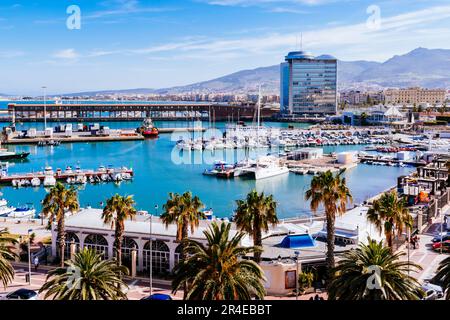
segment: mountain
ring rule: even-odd
[[[408,53],[400,56],[396,55],[382,64],[373,66],[368,68],[354,77],[353,82],[371,84],[369,83],[378,84],[384,87],[406,87],[417,86],[431,88],[446,88],[450,87],[450,50],[418,48]]]
[[[338,70],[339,85],[340,89],[372,87],[376,88],[399,87],[408,87],[417,86],[429,88],[450,88],[450,50],[418,48],[406,54],[395,56],[383,63],[370,61],[338,61]],[[72,94],[77,95],[116,94],[167,94],[198,93],[256,93],[259,84],[265,93],[279,94],[279,65],[249,70],[244,70],[211,80],[178,87],[158,89],[143,89],[113,90]]]

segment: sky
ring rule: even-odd
[[[303,49],[318,55],[326,53],[345,61],[358,60],[384,61],[395,55],[404,54],[418,47],[450,49],[450,1],[446,0],[261,0],[101,0],[0,0],[0,93],[38,95],[42,93],[42,86],[47,86],[49,94],[115,89],[148,88],[162,88],[208,80],[241,70],[273,65],[282,62],[289,51]]]

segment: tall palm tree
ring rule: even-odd
[[[311,182],[310,189],[306,191],[305,197],[306,201],[310,200],[310,207],[313,212],[317,212],[321,204],[324,208],[325,212],[327,235],[327,248],[326,259],[328,270],[331,270],[335,265],[334,251],[335,243],[335,220],[337,215],[343,215],[346,211],[347,204],[353,200],[349,189],[346,184],[346,179],[341,176],[345,170],[342,170],[335,175],[329,171],[321,173],[313,178]]]
[[[50,229],[53,222],[57,222],[57,232],[59,241],[58,243],[60,252],[61,266],[64,266],[65,238],[65,214],[67,210],[75,214],[79,209],[78,195],[76,189],[72,187],[67,189],[63,184],[57,182],[56,186],[51,188],[49,192],[45,197],[43,201],[43,215],[49,218],[48,224]]]
[[[184,240],[187,258],[179,263],[175,268],[175,277],[172,284],[174,294],[185,282],[190,284],[187,294],[185,298],[189,300],[250,300],[254,295],[263,300],[265,293],[263,284],[265,280],[263,272],[257,263],[249,259],[242,259],[247,255],[259,249],[252,247],[241,247],[240,243],[245,234],[240,231],[229,240],[231,224],[224,222],[220,224],[213,222],[208,230],[204,232],[207,242],[206,246],[199,242],[188,239]]]
[[[163,207],[164,211],[160,218],[167,227],[171,224],[175,223],[177,226],[177,233],[176,238],[178,242],[188,238],[189,228],[192,234],[193,234],[198,226],[200,220],[206,218],[205,214],[201,211],[204,207],[204,206],[200,199],[196,196],[193,197],[191,192],[187,192],[182,195],[171,193],[169,194],[169,198]]]
[[[328,288],[328,295],[330,300],[415,300],[420,299],[420,294],[421,290],[420,285],[416,279],[408,275],[408,271],[417,271],[422,270],[420,266],[400,259],[406,254],[403,252],[393,254],[388,247],[384,247],[382,242],[377,242],[369,238],[369,244],[360,244],[356,249],[346,252],[333,270],[334,276]]]
[[[128,219],[132,220],[136,214],[136,210],[134,207],[135,203],[132,196],[128,196],[124,197],[117,194],[112,197],[113,198],[108,199],[106,205],[103,210],[102,218],[105,224],[111,224],[111,229],[115,229],[115,240],[114,244],[116,253],[117,263],[120,267],[122,264],[122,248],[123,236],[125,228],[125,221]]]
[[[413,219],[408,210],[404,199],[399,198],[396,192],[392,191],[393,192],[384,193],[379,199],[374,201],[373,206],[368,210],[367,219],[374,224],[380,233],[384,231],[387,245],[392,251],[393,243],[393,239],[395,235],[395,232],[402,233],[405,227],[411,229],[413,225]]]
[[[273,199],[272,195],[266,197],[264,193],[258,194],[256,190],[252,190],[247,196],[246,200],[236,200],[237,206],[235,220],[236,224],[239,229],[249,234],[253,239],[254,246],[261,247],[262,245],[262,232],[268,232],[269,228],[269,224],[276,225],[278,222],[276,211],[277,204]],[[261,251],[258,250],[254,252],[254,259],[258,264],[261,260]]]
[[[447,258],[440,262],[435,278],[441,281],[443,289],[446,294],[445,298],[450,301],[450,257],[447,257]]]
[[[102,255],[89,248],[84,248],[83,250],[75,254],[73,261],[69,260],[65,262],[66,267],[60,267],[49,272],[47,276],[46,282],[39,291],[40,293],[45,292],[44,299],[63,300],[124,300],[128,299],[122,288],[128,288],[121,278],[121,274],[128,274],[128,269],[124,266],[118,266],[114,260],[103,260]]]
[[[10,262],[10,261],[17,257],[16,253],[13,251],[14,249],[13,245],[17,243],[17,239],[10,235],[7,229],[2,229],[0,232],[0,280],[6,290],[7,285],[14,279],[14,273],[15,275],[14,269]]]

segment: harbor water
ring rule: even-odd
[[[7,147],[12,151],[25,151],[31,153],[27,160],[13,163],[8,173],[24,173],[43,170],[47,165],[64,170],[68,166],[74,167],[78,165],[83,169],[97,169],[100,165],[116,167],[126,166],[133,169],[135,174],[133,181],[118,184],[110,183],[78,187],[81,206],[98,207],[114,194],[133,195],[138,209],[156,213],[154,207],[158,205],[160,213],[170,191],[180,193],[191,191],[203,201],[206,209],[212,208],[217,217],[230,217],[235,207],[235,200],[244,198],[251,189],[273,195],[278,204],[278,213],[280,218],[290,218],[310,215],[309,205],[304,199],[304,195],[309,186],[312,176],[304,176],[292,174],[257,181],[241,179],[222,180],[202,175],[203,171],[211,166],[201,160],[230,160],[239,161],[248,157],[267,154],[268,150],[264,149],[247,154],[242,150],[230,150],[231,154],[204,152],[203,157],[196,151],[183,156],[183,161],[173,155],[179,152],[175,147],[176,137],[169,134],[163,134],[158,139],[141,141],[97,143],[81,143],[65,144],[55,147],[42,147],[25,145]],[[383,166],[359,165],[345,173],[356,204],[396,184],[397,177],[411,172],[414,168],[406,168]],[[32,202],[39,213],[41,209],[40,204],[46,193],[44,187],[15,189],[10,186],[2,186],[1,191],[11,206],[16,206]],[[364,145],[324,146],[325,153],[364,149]],[[110,128],[136,128],[141,124],[137,122],[106,123]],[[186,127],[190,123],[183,121],[176,122],[155,122],[157,127]],[[43,129],[43,124],[28,123],[19,126],[17,130],[24,130],[31,127],[39,129]],[[287,123],[264,123],[267,127],[288,127]],[[224,128],[226,123],[218,123],[217,127]],[[296,124],[296,127],[307,127],[307,124]],[[190,157],[192,161],[185,161]]]

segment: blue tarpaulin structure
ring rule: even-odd
[[[280,246],[284,248],[294,248],[292,249],[299,248],[314,247],[315,245],[315,240],[308,234],[302,234],[300,235],[289,235],[284,238],[281,243]]]

